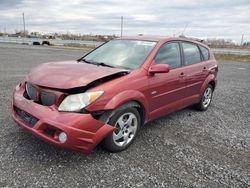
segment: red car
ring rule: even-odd
[[[88,153],[100,142],[108,150],[112,152],[118,152],[127,148],[134,140],[141,126],[154,119],[194,104],[200,110],[205,110],[209,107],[217,81],[218,66],[213,54],[207,46],[202,43],[187,38],[133,37],[110,40],[76,61],[54,62],[42,64],[32,70],[23,81],[16,88],[13,95],[12,110],[13,119],[23,128],[44,140],[64,148],[79,150]]]

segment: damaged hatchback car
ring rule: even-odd
[[[96,145],[100,143],[108,150],[112,152],[118,152],[127,148],[134,140],[141,126],[152,120],[191,105],[195,105],[199,110],[206,110],[211,102],[213,92],[216,86],[218,67],[215,59],[209,48],[205,44],[186,38],[162,37],[131,37],[112,40],[95,49],[77,61],[53,62],[42,64],[32,70],[27,76],[15,89],[12,102],[12,117],[18,125],[42,139],[61,147],[81,151],[88,153],[94,149]]]

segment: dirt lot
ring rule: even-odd
[[[13,121],[10,114],[11,108],[11,97],[13,89],[31,68],[43,62],[76,59],[82,56],[83,52],[79,50],[54,49],[47,47],[32,47],[28,46],[0,44],[0,156],[0,187],[250,187],[250,67],[250,63],[224,62],[219,62],[219,84],[214,94],[214,98],[211,107],[205,112],[199,112],[189,108],[177,112],[152,122],[143,127],[133,145],[127,150],[121,153],[111,154],[98,147],[89,155],[59,149],[21,130]]]

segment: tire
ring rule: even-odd
[[[48,45],[49,47],[50,43],[49,41],[44,41],[43,40],[42,45]]]
[[[36,42],[36,41],[31,44],[35,45],[40,45],[40,42]]]
[[[207,84],[209,85],[207,87],[202,95],[201,99],[200,99],[199,103],[198,103],[195,105],[196,109],[201,110],[199,111],[203,111],[207,110],[211,103],[213,94],[213,88],[211,84]]]
[[[102,115],[101,120],[103,120],[110,125],[114,126],[114,127],[118,128],[118,130],[113,132],[104,139],[101,144],[104,148],[105,149],[111,152],[118,152],[122,151],[126,149],[131,145],[135,138],[140,128],[141,123],[141,119],[140,115],[138,111],[133,104],[134,103],[128,103],[116,109],[111,112],[108,112]]]

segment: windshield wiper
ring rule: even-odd
[[[104,66],[113,68],[115,67],[102,62],[96,62],[93,64],[100,66]]]
[[[94,63],[85,59],[81,59],[80,61],[84,61],[84,62],[89,64],[93,64]]]
[[[115,67],[102,62],[97,62],[84,59],[81,59],[81,61],[84,61],[86,63],[95,65],[100,66],[104,66],[113,68]]]
[[[128,70],[129,68],[121,66],[117,66],[117,67],[116,66],[112,66],[107,64],[103,62],[98,62],[84,59],[80,59],[80,61],[82,61],[86,63],[95,65],[100,66],[104,66],[112,68],[118,68],[122,68]]]

